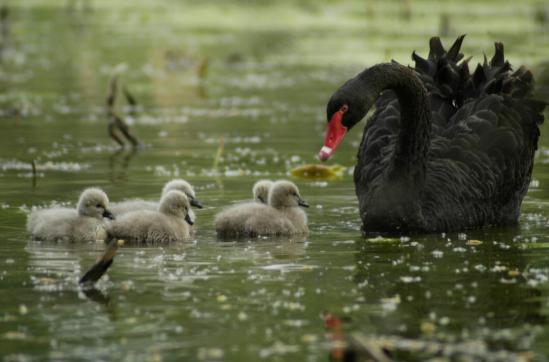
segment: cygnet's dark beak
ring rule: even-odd
[[[188,224],[192,226],[194,223],[189,214],[187,214],[184,219],[185,219],[185,220]]]
[[[109,210],[105,209],[102,215],[105,219],[106,218],[113,220],[115,219],[115,217]]]
[[[305,201],[303,199],[299,198],[298,201],[298,205],[302,207],[307,208],[309,207],[309,204]]]
[[[198,199],[194,198],[190,198],[190,202],[191,206],[196,207],[200,209],[204,208],[203,207],[203,205]]]

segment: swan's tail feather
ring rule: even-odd
[[[487,81],[486,73],[483,66],[479,64],[478,64],[473,74],[473,79],[472,79],[474,87],[475,88],[477,88]]]
[[[501,42],[495,42],[495,53],[490,60],[485,54],[482,63],[478,64],[474,71],[470,73],[468,64],[471,58],[464,59],[460,51],[465,35],[460,35],[447,52],[438,36],[431,38],[429,44],[429,53],[427,59],[421,57],[415,52],[411,53],[415,64],[416,74],[420,77],[430,93],[453,102],[460,106],[469,99],[475,99],[482,94],[500,94],[522,99],[531,96],[533,88],[533,76],[528,70],[521,68],[513,73],[511,65],[505,58],[504,47]]]
[[[429,60],[434,61],[438,60],[446,54],[446,52],[442,45],[441,41],[439,37],[432,37],[430,40],[430,49],[428,57]]]
[[[416,69],[420,70],[424,73],[429,73],[431,68],[430,65],[432,64],[427,60],[425,59],[420,56],[414,51],[412,54],[412,59],[414,60]]]
[[[459,36],[449,50],[448,49],[447,56],[448,58],[456,62],[457,62],[463,58],[463,54],[459,53],[463,40],[466,35],[464,34],[460,36]]]
[[[496,42],[495,45],[495,53],[490,62],[491,67],[492,66],[503,66],[505,61],[504,58],[504,48],[502,43],[500,42]]]

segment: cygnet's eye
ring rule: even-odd
[[[102,208],[103,206],[101,204],[97,204],[96,207],[98,208]]]

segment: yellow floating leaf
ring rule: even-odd
[[[306,164],[293,168],[290,172],[292,176],[303,178],[324,179],[332,179],[341,176],[346,167],[340,165],[336,165],[328,166],[320,164]]]
[[[436,325],[430,322],[425,321],[421,323],[420,328],[422,332],[426,334],[430,334],[434,333],[436,329]]]
[[[508,275],[512,277],[516,277],[520,275],[521,273],[518,269],[508,270]]]
[[[471,239],[473,240],[469,240],[465,243],[468,245],[476,246],[482,244],[482,241],[478,240]]]
[[[305,343],[313,343],[317,341],[318,339],[317,335],[313,334],[305,334],[301,336],[301,341]]]

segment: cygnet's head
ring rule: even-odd
[[[162,196],[159,207],[159,211],[165,214],[174,216],[184,218],[189,225],[193,225],[193,222],[189,214],[190,207],[190,203],[187,197],[183,192],[176,190],[171,190]]]
[[[269,180],[260,180],[255,183],[252,190],[254,200],[265,204],[268,202],[268,197],[269,191],[273,184],[273,182]]]
[[[84,216],[93,217],[98,219],[102,219],[104,217],[111,219],[114,219],[114,215],[108,210],[109,201],[107,196],[105,192],[98,188],[87,188],[81,195],[78,203],[77,208],[79,215]]]
[[[174,179],[165,184],[162,191],[163,196],[169,191],[174,190],[178,190],[184,193],[187,197],[190,203],[190,205],[199,208],[203,207],[202,203],[197,199],[193,187],[187,181],[180,179]]]
[[[303,207],[309,207],[308,203],[301,199],[299,191],[296,185],[289,181],[284,180],[280,180],[273,183],[269,193],[268,202],[269,205],[275,208],[282,208],[302,206]]]

